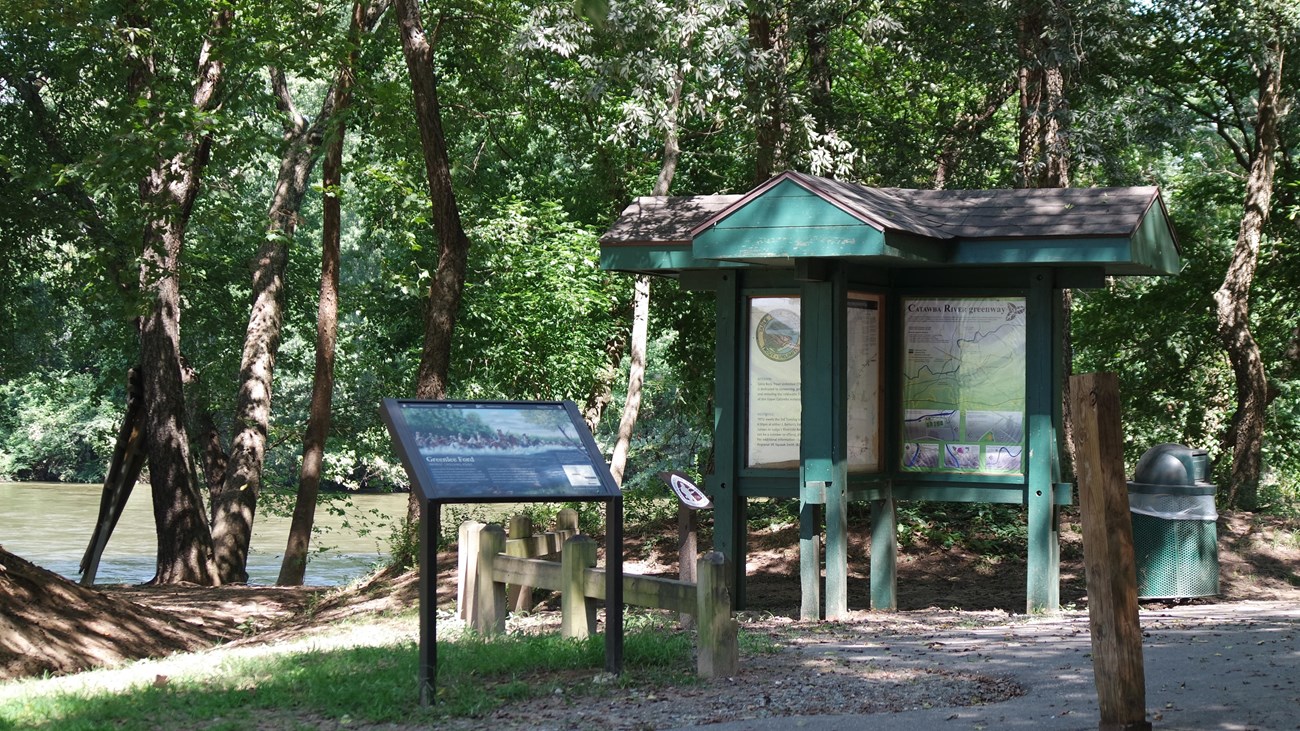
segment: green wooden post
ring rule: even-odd
[[[801,618],[814,619],[819,617],[820,559],[820,524],[815,506],[823,506],[825,521],[825,618],[838,619],[847,614],[847,467],[845,462],[847,421],[846,367],[847,351],[847,295],[843,270],[831,270],[814,262],[797,268],[801,286],[801,396],[802,406],[800,464],[801,527],[800,555],[802,595]]]
[[[1053,453],[1057,447],[1053,425],[1054,397],[1058,397],[1056,357],[1053,328],[1055,304],[1050,270],[1031,271],[1026,313],[1026,415],[1028,424],[1027,497],[1028,519],[1027,584],[1027,611],[1031,613],[1059,611],[1059,538],[1053,492]]]
[[[738,462],[737,446],[739,442],[738,413],[741,400],[739,387],[743,374],[739,373],[741,343],[739,336],[743,307],[737,272],[719,275],[716,290],[716,316],[714,428],[713,437],[715,468],[707,487],[714,506],[714,548],[725,556],[727,568],[727,581],[736,608],[744,608],[746,559],[744,499],[739,495],[737,468]]]
[[[870,593],[872,610],[893,611],[897,610],[897,534],[896,505],[892,495],[892,488],[884,487],[885,499],[871,501]]]

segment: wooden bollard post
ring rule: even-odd
[[[522,612],[531,610],[533,606],[532,598],[533,594],[533,587],[517,584],[513,584],[508,587],[507,596],[507,611]],[[510,518],[507,534],[507,539],[524,539],[531,538],[533,533],[533,522],[531,517],[526,515],[515,515]],[[529,556],[526,547],[519,543],[513,544],[507,543],[507,555],[515,556],[523,558],[534,558]]]
[[[696,583],[696,565],[698,558],[698,522],[697,511],[679,503],[678,520],[678,555],[679,580],[686,583]],[[694,616],[686,611],[679,614],[679,625],[684,629],[690,629],[694,627]]]
[[[585,639],[596,632],[596,601],[585,596],[585,569],[596,566],[597,554],[597,544],[589,536],[577,535],[565,542],[561,555],[562,588],[561,593],[561,635],[566,638]]]
[[[725,558],[721,552],[712,551],[699,558],[697,566],[698,645],[697,656],[697,671],[700,676],[706,678],[735,676],[738,671],[738,624],[731,614],[732,604],[726,581]]]
[[[476,597],[476,581],[478,570],[479,537],[484,524],[476,521],[466,521],[460,525],[458,536],[458,571],[457,604],[458,616],[464,621],[472,625],[473,607]]]
[[[1098,697],[1101,731],[1149,731],[1153,726],[1146,720],[1145,683],[1141,630],[1138,612],[1136,565],[1124,467],[1118,379],[1114,373],[1076,375],[1070,378],[1071,412],[1074,421],[1075,467],[1078,478],[1094,674]]]
[[[571,508],[566,508],[557,512],[555,520],[555,528],[556,532],[570,531],[575,535],[579,533],[579,515],[577,511]]]
[[[497,582],[494,575],[495,558],[505,550],[506,533],[499,524],[490,524],[481,529],[478,559],[479,571],[476,581],[475,621],[471,625],[476,632],[484,635],[504,633],[506,613],[504,584]]]

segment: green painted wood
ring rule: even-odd
[[[928,262],[942,261],[946,253],[936,257],[935,243],[899,238],[901,247],[887,244],[883,230],[861,220],[787,179],[759,195],[694,237],[692,252],[700,260],[762,260],[813,257],[881,257],[898,260]]]
[[[706,270],[704,271],[683,271],[678,276],[679,287],[683,290],[697,292],[716,292],[724,272],[717,270]]]
[[[885,496],[881,499],[872,501],[870,505],[871,526],[870,543],[870,581],[871,609],[885,611],[897,611],[897,536],[896,503],[887,489]]]
[[[877,487],[850,489],[850,501],[866,501],[882,499],[887,491],[898,501],[922,501],[968,503],[1028,504],[1025,487],[986,487],[957,484],[895,486],[891,488]],[[1067,483],[1053,485],[1052,503],[1059,506],[1073,505],[1073,486]]]
[[[949,265],[960,266],[996,264],[1003,265],[1026,264],[1030,265],[1091,264],[1103,265],[1130,264],[1131,240],[1127,237],[1103,238],[1013,239],[987,239],[958,241]]]
[[[800,362],[801,366],[801,386],[800,483],[801,488],[800,537],[801,619],[817,619],[821,617],[821,505],[834,487],[834,420],[837,413],[843,413],[843,406],[837,404],[833,384],[836,365],[834,357],[835,318],[833,285],[828,282],[805,282],[801,288]]]
[[[706,480],[706,487],[714,505],[714,548],[726,556],[727,580],[738,608],[744,607],[745,547],[744,497],[737,480],[737,470],[741,461],[739,428],[741,403],[740,382],[741,325],[740,321],[741,301],[738,273],[731,272],[721,275],[717,283],[716,310],[714,421],[714,472]]]
[[[601,268],[606,270],[632,272],[667,272],[687,270],[736,269],[746,266],[735,262],[696,258],[690,246],[647,244],[602,247],[599,260]]]
[[[1177,274],[1182,266],[1181,255],[1166,211],[1162,202],[1156,201],[1143,219],[1133,237],[1131,256],[1134,261],[1156,273],[1167,274]]]
[[[848,304],[846,279],[842,271],[836,271],[831,284],[831,301],[829,309],[831,328],[831,368],[828,372],[832,395],[830,402],[831,450],[830,481],[825,498],[825,617],[831,620],[843,619],[848,613],[848,540],[847,389],[847,310]]]
[[[874,229],[860,225],[852,227],[783,226],[774,228],[734,229],[716,228],[697,236],[693,244],[693,254],[697,259],[741,261],[745,260],[790,259],[805,257],[843,257],[848,256],[881,257],[926,260],[909,253],[885,245],[883,235]]]
[[[1057,448],[1053,422],[1053,396],[1059,393],[1055,381],[1053,330],[1053,292],[1050,272],[1040,271],[1033,275],[1026,303],[1026,413],[1028,428],[1027,493],[1028,525],[1027,572],[1027,611],[1031,613],[1059,611],[1059,542],[1055,528],[1057,517],[1053,499],[1052,451]]]
[[[980,296],[1014,294],[1008,291],[1028,289],[1030,278],[1035,272],[1035,268],[1015,266],[967,267],[897,268],[888,270],[890,284],[896,288],[916,288],[923,291],[914,294],[934,293],[944,296]],[[1106,273],[1102,266],[1081,266],[1058,267],[1052,270],[1053,286],[1061,288],[1095,289],[1105,287]]]
[[[725,230],[808,226],[823,227],[845,227],[854,228],[870,225],[790,180],[779,183],[715,223],[709,230]],[[696,241],[705,232],[696,235]]]

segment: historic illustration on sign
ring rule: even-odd
[[[946,471],[1009,474],[1022,474],[1021,456],[1024,444],[1025,372],[1025,298],[909,298],[904,300],[903,346],[903,469],[913,471]]]
[[[747,466],[753,468],[790,468],[798,466],[801,429],[800,299],[796,297],[756,297],[750,299],[748,338],[749,373],[748,382]]]
[[[414,456],[441,497],[476,496],[576,497],[604,495],[602,483],[582,438],[561,403],[493,403],[399,402],[399,414],[413,441],[417,452]]]

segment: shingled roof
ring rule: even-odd
[[[607,233],[602,237],[601,242],[625,244],[662,243],[689,244],[694,229],[744,197],[740,195],[703,195],[678,197],[650,196],[637,198],[626,208]]]
[[[720,262],[766,264],[803,257],[865,258],[883,264],[1011,264],[1104,265],[1110,274],[1159,274],[1177,271],[1179,247],[1156,187],[1043,189],[929,190],[869,187],[788,171],[746,194],[637,198],[601,239],[604,266],[624,270],[635,256],[618,256],[619,248],[657,248],[675,255],[630,268],[642,271],[716,267]]]

